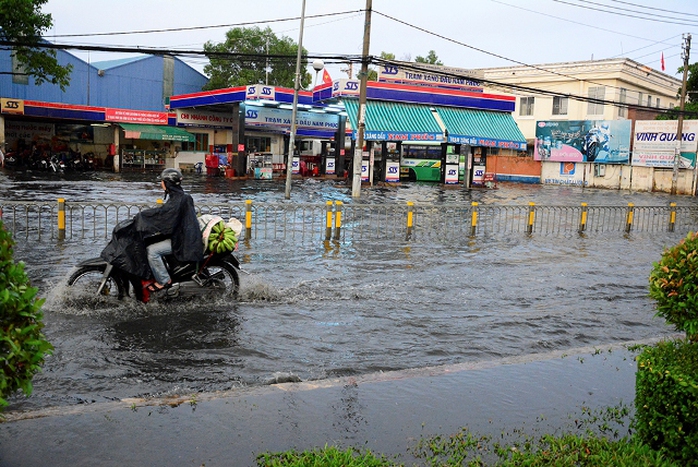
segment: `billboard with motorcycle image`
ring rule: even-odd
[[[628,164],[630,152],[631,132],[631,120],[582,120],[580,121],[538,121],[536,125],[536,142],[534,150],[534,159],[542,161],[573,162],[591,162],[603,164]]]

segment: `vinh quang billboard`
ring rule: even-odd
[[[632,165],[665,168],[673,168],[677,146],[676,141],[678,126],[678,120],[649,120],[647,121],[636,121],[633,143],[633,150]],[[679,168],[691,169],[695,168],[696,154],[698,143],[696,135],[698,131],[698,120],[683,120],[682,135],[679,159]]]
[[[534,152],[534,159],[544,161],[573,162],[591,162],[603,164],[629,164],[631,133],[631,120],[582,120],[580,121],[538,121],[536,127],[536,142]]]

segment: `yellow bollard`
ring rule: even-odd
[[[341,231],[342,215],[342,210],[343,202],[339,201],[334,202],[336,206],[335,221],[335,235],[334,239],[338,241],[340,238]]]
[[[582,207],[581,216],[579,229],[579,233],[585,232],[586,228],[587,221],[588,215],[588,204],[584,202],[580,204]]]
[[[246,200],[245,227],[246,225],[246,240],[251,239],[252,233],[252,200]]]
[[[325,239],[326,241],[331,239],[332,225],[332,208],[333,202],[331,201],[327,201],[326,204],[326,226]]]
[[[59,198],[58,201],[58,240],[65,240],[66,226],[65,198]]]
[[[472,202],[471,204],[472,208],[471,223],[471,230],[470,235],[471,237],[475,236],[477,228],[478,216],[478,202]]]
[[[408,208],[407,215],[407,229],[406,238],[408,241],[411,237],[413,228],[414,208],[414,203],[408,200],[407,204]]]
[[[533,202],[529,202],[529,208],[528,221],[527,232],[530,236],[532,234],[535,218],[535,203]]]
[[[676,220],[676,203],[672,202],[670,205],[671,209],[670,213],[669,232],[674,232]]]
[[[631,231],[633,221],[634,213],[634,204],[632,203],[628,203],[626,226],[625,232],[628,233]]]

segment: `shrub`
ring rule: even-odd
[[[636,377],[635,422],[636,433],[640,440],[655,449],[660,450],[668,457],[681,461],[683,465],[693,465],[698,456],[698,381],[694,370],[698,367],[698,346],[687,341],[665,341],[653,346],[648,346],[638,357],[638,369]]]
[[[14,263],[12,246],[14,242],[0,220],[0,401],[0,408],[7,405],[5,398],[20,389],[27,395],[31,395],[33,375],[39,371],[45,356],[50,354],[53,348],[41,332],[43,326],[41,308],[44,300],[36,297],[38,289],[30,286],[22,263]]]
[[[687,337],[692,341],[698,340],[698,232],[690,233],[678,244],[665,250],[662,255],[661,261],[654,263],[649,279],[650,285],[650,295],[657,303],[657,315],[665,318],[668,323],[674,325],[676,329],[686,332]]]

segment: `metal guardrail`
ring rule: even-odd
[[[248,200],[244,203],[216,204],[198,204],[197,211],[201,214],[217,214],[224,218],[236,217],[244,224],[243,239],[275,240],[299,243],[316,241],[405,240],[440,242],[484,236],[520,235],[555,236],[593,235],[607,233],[627,234],[637,232],[650,233],[669,232],[683,235],[698,228],[698,207],[654,206],[588,206],[585,202],[578,206],[505,205],[453,204],[433,205],[408,203],[404,204],[346,204],[339,201],[324,204],[254,203]],[[70,202],[60,199],[54,202],[0,201],[0,219],[16,240],[64,240],[109,239],[115,224],[154,204]]]

